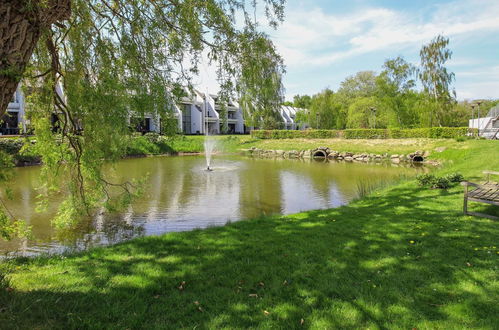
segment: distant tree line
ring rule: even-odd
[[[451,58],[452,53],[448,48],[449,39],[439,35],[421,49],[419,67],[414,66],[401,57],[386,60],[379,74],[373,71],[362,71],[343,80],[337,92],[327,88],[315,95],[296,95],[293,101],[285,104],[301,108],[308,109],[298,114],[298,121],[307,122],[312,128],[327,129],[366,128],[411,128],[440,126],[449,127],[468,126],[468,121],[471,117],[473,101],[457,101],[452,85],[454,78],[454,73],[448,71],[444,64]],[[499,100],[481,100],[480,107],[482,117],[492,107],[499,104]]]

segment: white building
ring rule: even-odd
[[[492,108],[489,112],[486,117],[469,120],[469,128],[479,129],[479,136],[485,137],[491,139],[499,139],[499,105]]]
[[[305,129],[309,126],[305,123],[299,123],[295,120],[297,120],[297,113],[301,111],[305,111],[307,110],[283,105],[281,108],[280,113],[284,123],[284,129],[289,130],[298,130]]]
[[[219,96],[194,90],[192,93],[188,92],[188,96],[182,97],[178,104],[173,104],[173,117],[177,121],[178,131],[188,135],[195,134],[220,134],[223,130],[224,121],[227,123],[227,134],[243,134],[248,133],[252,129],[245,126],[243,111],[237,102],[230,100],[225,106],[225,113],[223,110],[223,105],[219,101]],[[6,117],[0,125],[0,135],[14,135],[26,133],[25,108],[24,95],[19,87],[13,98],[13,102],[9,104]],[[129,118],[129,126],[141,132],[161,132],[161,119],[159,115],[151,112],[142,115],[134,114],[132,111]],[[296,116],[298,111],[304,111],[306,110],[287,106],[281,106],[280,113],[284,128],[288,130],[307,129],[307,124],[301,124],[296,122]],[[55,124],[57,116],[54,113],[53,123]],[[63,94],[59,87],[58,92]],[[221,118],[224,114],[227,118]]]
[[[0,123],[0,135],[16,135],[21,134],[26,132],[25,107],[25,103],[24,96],[20,88],[18,88],[15,93],[11,101],[8,105],[6,114],[5,114]]]

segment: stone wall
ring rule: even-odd
[[[325,158],[337,160],[365,162],[382,161],[389,161],[396,164],[404,162],[425,162],[425,159],[429,156],[429,152],[425,151],[418,151],[408,154],[390,154],[386,153],[382,154],[364,153],[342,152],[336,151],[326,147],[319,147],[314,149],[304,150],[292,150],[288,151],[280,150],[269,150],[254,148],[246,150],[252,156],[263,158],[274,158],[276,157],[293,159],[300,158],[308,159],[317,158]]]

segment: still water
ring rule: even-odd
[[[160,234],[226,224],[227,222],[273,214],[291,214],[306,210],[331,208],[346,204],[357,196],[359,182],[368,182],[372,184],[394,180],[402,175],[415,175],[418,169],[405,167],[395,167],[388,164],[369,164],[338,162],[323,162],[275,159],[255,159],[238,156],[215,156],[213,162],[214,172],[205,171],[205,159],[201,156],[182,156],[129,159],[118,162],[114,171],[120,179],[147,178],[145,194],[120,214],[105,214],[101,212],[74,231],[58,231],[53,228],[50,220],[56,212],[58,198],[51,200],[48,210],[42,213],[35,212],[40,169],[36,167],[15,169],[15,178],[12,183],[13,199],[7,202],[9,209],[16,217],[24,220],[32,227],[33,239],[29,240],[0,241],[0,255],[36,255],[42,253],[60,253],[72,249],[80,250],[94,246],[111,244],[139,236]]]

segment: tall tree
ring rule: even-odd
[[[104,158],[118,159],[125,153],[128,133],[128,117],[132,111],[139,117],[150,111],[168,117],[175,101],[184,93],[183,86],[190,86],[204,56],[217,68],[217,76],[225,99],[237,92],[265,109],[262,116],[265,120],[275,116],[282,101],[282,89],[281,76],[284,71],[283,62],[269,38],[262,32],[254,14],[261,5],[270,25],[275,28],[283,18],[284,0],[247,1],[243,0],[28,0],[5,0],[0,3],[0,117],[5,113],[7,105],[21,79],[29,94],[28,103],[32,123],[37,135],[37,146],[45,164],[43,173],[50,190],[58,188],[53,173],[67,177],[65,189],[70,192],[59,213],[59,219],[72,221],[102,202],[111,207],[112,196],[119,187],[124,193],[122,202],[127,201],[134,184],[110,182],[100,171]],[[55,110],[61,124],[57,134],[53,134],[50,119]]]
[[[411,102],[414,98],[415,91],[413,89],[415,85],[414,77],[416,69],[413,65],[407,62],[400,56],[398,58],[386,60],[383,66],[383,70],[377,78],[377,97],[387,110],[388,125],[394,127],[408,127],[413,124],[416,117],[412,110]]]
[[[307,95],[295,95],[293,98],[293,106],[298,108],[307,109],[310,107],[312,100],[311,96]]]
[[[352,99],[359,97],[370,97],[374,95],[376,91],[376,80],[377,74],[373,71],[360,71],[354,75],[346,78],[341,84],[338,93],[342,94]]]
[[[455,92],[451,89],[451,85],[455,77],[454,73],[448,71],[444,64],[452,57],[452,51],[448,49],[449,39],[441,35],[437,35],[429,44],[423,46],[420,52],[421,63],[418,76],[421,82],[430,102],[428,103],[430,115],[429,124],[431,128],[435,121],[440,126],[443,122],[447,112],[453,105],[455,101]]]

